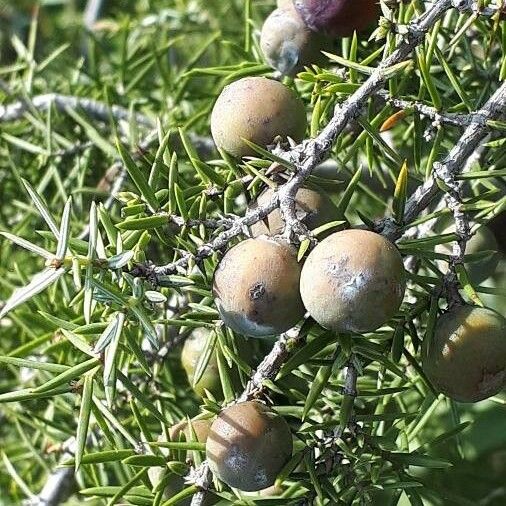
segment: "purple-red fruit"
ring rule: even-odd
[[[294,0],[294,4],[299,13],[306,24],[312,30],[325,33],[331,36],[348,36],[352,35],[354,31],[362,31],[377,20],[379,15],[379,4],[378,0]]]

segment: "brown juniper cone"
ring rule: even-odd
[[[322,35],[312,31],[307,27],[291,2],[284,6],[274,10],[266,19],[262,27],[260,39],[260,46],[267,63],[285,75],[292,76],[304,70],[304,67],[313,64],[323,64],[327,58],[320,52],[324,49],[330,50],[331,45],[330,41]]]
[[[297,191],[296,198],[296,215],[311,231],[320,226],[337,219],[337,209],[324,191],[316,191],[309,188],[301,188]],[[253,237],[257,237],[264,234],[271,236],[281,234],[284,228],[284,223],[280,209],[275,209],[265,218],[251,226],[250,230]],[[268,204],[272,198],[273,190],[270,187],[260,194],[256,200],[251,205],[251,210]]]
[[[402,259],[396,247],[381,235],[366,230],[346,230],[332,234],[317,245],[308,256],[302,270],[300,288],[303,301],[307,310],[318,323],[328,329],[344,332],[356,332],[360,333],[373,331],[388,321],[397,311],[403,299],[405,288],[405,274]]]
[[[473,284],[479,284],[493,274],[497,267],[500,257],[497,240],[488,226],[482,224],[466,243],[465,255],[475,255],[487,251],[490,253],[485,257],[465,261],[465,267],[470,279]],[[435,246],[435,252],[447,255],[452,255],[453,242],[440,244]],[[448,263],[445,261],[438,261],[437,265],[444,273],[448,268]],[[446,234],[455,233],[455,226],[452,225],[445,228],[441,233]]]
[[[506,384],[506,320],[503,316],[488,308],[466,305],[461,305],[451,309],[439,318],[436,325],[433,339],[425,344],[423,356],[423,369],[434,386],[450,398],[462,402],[476,402],[497,394]]]
[[[213,291],[215,302],[223,322],[233,330],[246,336],[259,337],[281,334],[292,327],[304,316],[304,309],[299,291],[300,267],[296,259],[294,249],[285,243],[266,237],[245,240],[228,250],[220,262],[214,274]]]
[[[211,132],[217,147],[238,158],[250,155],[255,155],[255,151],[242,140],[246,139],[264,148],[273,143],[278,136],[285,140],[288,136],[298,142],[302,140],[307,126],[307,118],[304,103],[293,91],[281,83],[264,77],[247,77],[234,82],[223,89],[214,106],[211,117]]]
[[[221,481],[234,488],[244,491],[256,491],[264,489],[274,484],[276,477],[290,458],[292,453],[292,436],[287,422],[279,415],[260,403],[253,400],[233,405],[224,409],[213,423],[206,444],[206,454],[210,469]]]
[[[187,421],[182,421],[173,426],[169,430],[169,436],[171,441],[177,441],[181,440],[192,441],[197,441],[201,443],[206,443],[212,421],[209,419],[191,420],[191,428]],[[165,499],[171,498],[180,492],[185,488],[184,478],[178,474],[172,473],[168,479],[165,486],[163,495]],[[148,476],[154,490],[165,476],[165,468],[157,467],[151,467],[148,471]],[[208,494],[203,505],[207,506],[217,502],[217,498],[211,494]],[[191,502],[191,497],[177,503],[186,506],[190,506]],[[169,450],[165,448],[159,448],[164,456],[169,456]],[[165,442],[166,438],[162,435],[158,437],[158,442]]]

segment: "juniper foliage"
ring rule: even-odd
[[[191,500],[195,506],[212,497],[222,504],[434,504],[505,504],[505,394],[474,405],[458,404],[437,393],[422,371],[420,353],[442,311],[457,300],[493,307],[504,314],[506,264],[499,247],[464,257],[465,248],[478,224],[488,224],[504,247],[505,168],[506,26],[494,1],[381,1],[382,19],[374,33],[335,40],[327,67],[314,66],[284,82],[303,98],[311,121],[306,140],[298,145],[280,144],[239,161],[215,150],[208,127],[213,102],[225,85],[247,75],[272,75],[259,50],[259,29],[275,2],[245,0],[97,1],[42,1],[0,2],[0,336],[0,504],[102,504],[169,505]],[[247,236],[249,227],[279,206],[285,220],[285,236],[305,255],[322,234],[352,226],[373,229],[396,241],[405,261],[409,289],[397,317],[373,333],[353,336],[325,331],[310,319],[282,336],[246,342],[220,323],[211,292],[213,272],[225,249]],[[295,440],[294,455],[277,480],[278,488],[268,497],[229,489],[210,475],[201,443],[180,440],[164,451],[155,441],[186,417],[210,418],[231,402],[256,398],[268,403],[289,422]],[[327,191],[336,206],[335,220],[309,234],[294,212],[293,197],[302,185]],[[211,360],[216,360],[219,384],[201,398],[194,393],[181,366],[181,346],[195,328],[209,331],[192,383],[198,383]],[[171,499],[150,482],[149,470],[161,469],[164,484],[177,476],[187,479]],[[499,267],[486,281],[474,281],[468,263],[491,260]],[[277,188],[267,206],[247,211],[258,194],[273,183]],[[440,224],[456,222],[454,232],[448,234]]]

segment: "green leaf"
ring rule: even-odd
[[[149,442],[148,445],[152,446],[171,449],[178,450],[186,450],[205,451],[206,447],[206,443],[187,441],[164,441],[162,442],[158,441],[156,442]]]
[[[38,361],[36,361],[6,356],[0,356],[0,363],[4,363],[18,367],[23,367],[51,372],[55,373],[59,373],[68,370],[69,366]]]
[[[353,196],[361,177],[362,170],[360,167],[355,173],[349,183],[347,187],[343,193],[339,202],[336,213],[337,217],[343,217]]]
[[[61,329],[62,334],[78,349],[84,353],[92,357],[97,358],[99,353],[96,353],[88,343],[87,341],[77,334],[71,331],[65,329]]]
[[[119,229],[124,230],[149,230],[155,228],[161,227],[165,225],[169,222],[169,217],[162,215],[156,215],[152,216],[132,219],[128,219],[119,223],[116,225]]]
[[[0,234],[12,242],[40,256],[41,256],[47,260],[54,260],[54,255],[46,250],[22,238],[10,233],[0,231]]]
[[[208,365],[212,355],[215,349],[217,337],[216,332],[210,332],[207,338],[205,345],[202,350],[194,371],[192,382],[193,388],[199,382],[206,369]]]
[[[7,315],[11,311],[41,292],[54,283],[66,272],[66,268],[47,268],[33,277],[29,284],[21,288],[16,289],[9,299],[8,299],[0,312],[0,319]]]
[[[307,416],[309,412],[319,398],[321,393],[327,384],[329,380],[332,373],[333,367],[331,366],[324,366],[320,367],[312,384],[305,403],[302,417],[303,421]]]
[[[136,454],[134,449],[121,449],[117,450],[109,450],[91,453],[84,454],[81,459],[81,465],[92,464],[107,463],[121,461],[128,457]],[[75,459],[68,459],[60,465],[66,467],[75,466]]]
[[[82,398],[80,411],[78,420],[78,424],[76,438],[75,470],[78,471],[80,466],[88,435],[88,430],[91,412],[91,403],[93,392],[94,375],[90,373],[85,376],[84,381]]]
[[[29,182],[22,178],[22,182],[30,197],[33,203],[44,220],[54,235],[58,239],[59,237],[59,229],[46,204],[42,198],[31,185]]]
[[[33,393],[44,393],[56,388],[64,384],[68,384],[72,380],[81,376],[95,367],[100,363],[98,358],[93,358],[69,368],[44,384],[32,390]]]
[[[92,282],[93,278],[93,263],[96,257],[96,252],[98,240],[98,217],[95,202],[91,203],[89,215],[89,238],[87,256],[87,262],[85,274],[83,310],[85,322],[89,324],[91,320],[91,316],[93,308],[93,286]]]
[[[42,392],[37,392],[32,389],[27,389],[17,390],[0,394],[0,403],[17,402],[46,398],[51,398],[55,396],[71,392],[75,389],[69,385],[64,385],[59,387]]]
[[[407,161],[404,161],[403,165],[400,171],[397,179],[394,193],[393,208],[394,213],[394,217],[397,223],[402,225],[404,222],[404,213],[407,196],[408,170]]]
[[[159,208],[159,203],[156,197],[155,193],[129,153],[118,138],[116,141],[117,148],[124,163],[127,171],[142,196],[153,212],[156,212]]]
[[[124,459],[123,463],[128,465],[144,467],[165,467],[166,463],[166,459],[164,457],[153,455],[132,455]]]
[[[118,313],[113,323],[113,327],[111,329],[111,334],[106,335],[111,335],[110,342],[105,351],[104,362],[103,379],[107,403],[109,407],[112,407],[116,389],[116,373],[117,353],[120,339],[125,321],[125,315],[122,313]],[[97,348],[98,342],[95,348]]]
[[[161,172],[164,165],[164,159],[165,153],[168,147],[172,132],[170,129],[163,137],[158,148],[153,162],[148,181],[149,186],[153,188],[157,188],[159,181]]]
[[[445,469],[452,467],[452,463],[446,460],[440,459],[426,455],[415,453],[392,452],[385,456],[387,459],[394,463],[402,465],[411,466],[422,467],[434,469]]]

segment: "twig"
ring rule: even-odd
[[[293,329],[282,335],[274,345],[270,353],[266,355],[261,363],[258,367],[246,386],[242,394],[237,400],[237,402],[242,402],[250,400],[258,396],[264,387],[264,380],[273,380],[279,372],[282,366],[290,355],[291,351],[303,338],[301,334],[296,330]]]
[[[43,488],[39,494],[32,500],[27,503],[27,506],[56,506],[67,500],[75,487],[74,470],[71,466],[66,468],[58,468],[54,470],[47,479]],[[62,462],[74,457],[76,442],[75,438],[71,436],[63,445],[64,452],[61,458]]]
[[[481,5],[483,2],[476,0],[454,0],[454,4],[456,8],[462,11],[470,11],[476,15],[488,17],[495,15],[499,10],[504,10],[506,7],[506,2],[503,0],[496,0],[496,6],[488,6],[484,7]]]
[[[343,455],[342,450],[337,443],[343,436],[346,430],[354,425],[353,417],[350,416],[347,426],[338,425],[326,433],[326,435],[315,444],[312,449],[315,452],[321,452],[318,460],[315,453],[315,462],[317,470],[328,473],[342,462]],[[357,391],[358,373],[357,369],[353,363],[353,359],[351,359],[346,368],[345,379],[342,394],[354,400],[358,393]]]
[[[439,193],[438,179],[447,184],[452,184],[454,177],[462,171],[468,159],[473,153],[487,134],[488,130],[481,119],[470,123],[459,140],[442,162],[435,162],[432,177],[419,187],[409,199],[406,204],[403,223],[408,224],[416,218],[433,200]],[[503,83],[474,117],[491,119],[501,117],[506,111],[506,83]],[[378,229],[388,238],[393,241],[402,236],[404,229],[389,218],[378,223]]]
[[[247,233],[247,227],[256,223],[262,219],[275,209],[278,205],[278,198],[276,192],[268,204],[248,211],[244,217],[237,218],[232,226],[228,229],[220,233],[214,240],[199,247],[194,255],[187,253],[177,260],[168,264],[160,266],[156,266],[149,264],[139,264],[134,268],[133,275],[145,277],[155,284],[158,284],[160,277],[176,273],[179,269],[183,269],[188,266],[190,260],[192,259],[198,262],[212,255],[213,253],[222,249],[234,238],[242,234]]]
[[[95,24],[98,19],[102,6],[103,0],[88,0],[85,10],[84,9],[83,19],[85,27],[89,30],[93,30]]]
[[[5,106],[0,106],[0,122],[8,122],[17,120],[22,118],[27,111],[32,107],[37,110],[41,111],[45,111],[49,109],[53,106],[64,113],[67,108],[74,109],[81,109],[94,119],[105,122],[110,121],[110,113],[117,120],[129,120],[131,114],[129,110],[123,107],[116,105],[109,106],[103,102],[83,97],[78,97],[70,95],[64,95],[57,93],[50,93],[36,96],[28,100],[18,101]],[[133,118],[139,125],[150,128],[154,128],[155,124],[154,120],[143,114],[137,113],[133,113]]]
[[[465,127],[474,121],[479,122],[481,121],[486,127],[486,118],[480,115],[479,111],[466,114],[452,113],[444,112],[421,102],[393,97],[385,90],[379,90],[378,95],[385,99],[385,101],[389,103],[395,107],[404,111],[414,110],[427,117],[437,124],[446,124],[458,127]]]

